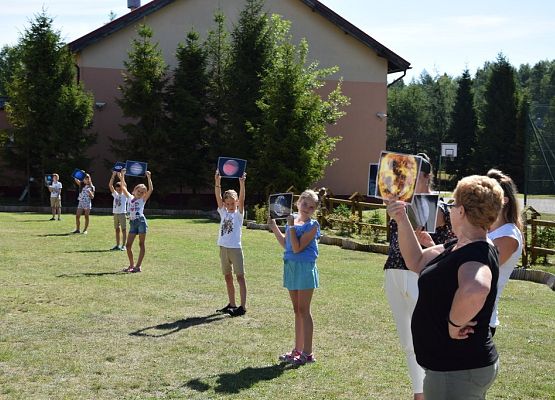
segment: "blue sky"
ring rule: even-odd
[[[487,61],[493,61],[501,51],[515,67],[523,63],[534,64],[539,61],[555,59],[555,1],[530,0],[526,1],[506,0],[468,0],[461,2],[430,0],[399,0],[392,2],[368,0],[320,0],[325,4],[378,41],[411,63],[413,69],[407,74],[407,78],[418,77],[424,69],[432,75],[446,73],[453,76],[459,76],[466,66],[473,73]],[[64,40],[71,41],[95,29],[108,21],[110,10],[120,16],[128,12],[125,0],[4,0],[0,13],[0,45],[14,44],[35,13],[40,12],[43,6],[54,19],[54,25],[62,34]]]

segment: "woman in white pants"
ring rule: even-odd
[[[400,343],[406,355],[414,396],[413,400],[423,400],[423,390],[424,370],[417,364],[413,346],[411,330],[411,320],[418,296],[418,275],[407,268],[400,252],[398,238],[397,225],[395,221],[391,220],[389,225],[390,231],[390,244],[388,258],[384,266],[385,280],[384,285],[386,296],[390,305],[395,321]],[[454,237],[451,228],[449,213],[445,204],[440,201],[435,233],[431,235],[424,232],[418,232],[417,236],[422,246],[427,247],[445,242]],[[431,189],[433,177],[429,157],[423,153],[418,153],[422,160],[420,174],[417,182],[416,193],[431,193]]]

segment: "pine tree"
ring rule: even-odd
[[[7,107],[8,120],[13,128],[14,146],[10,148],[10,159],[15,166],[24,167],[28,177],[42,175],[46,172],[58,171],[62,176],[68,176],[74,167],[87,168],[90,161],[85,154],[89,146],[94,143],[96,135],[87,130],[92,120],[93,108],[93,99],[76,80],[75,62],[68,48],[61,40],[60,34],[52,29],[52,21],[43,10],[35,19],[24,33],[17,46],[18,60],[11,80],[7,85],[9,100]]]
[[[458,144],[458,153],[456,158],[446,163],[446,170],[452,177],[455,182],[468,175],[474,173],[484,173],[472,165],[473,159],[473,153],[475,150],[477,138],[477,119],[473,103],[472,81],[468,69],[465,69],[458,81],[458,86],[455,104],[451,116],[452,122],[447,135],[448,140]]]
[[[483,128],[478,137],[478,144],[479,148],[478,155],[484,172],[490,168],[495,167],[507,172],[514,169],[515,160],[511,158],[512,148],[517,145],[516,131],[517,125],[517,99],[515,70],[501,53],[492,67],[490,75],[485,87],[483,112],[481,116]],[[516,167],[523,168],[522,164]],[[504,150],[500,151],[501,145]]]
[[[338,68],[319,69],[317,63],[307,64],[308,46],[307,41],[302,41],[298,47],[292,44],[289,35],[289,24],[275,16],[272,23],[276,44],[273,61],[262,81],[262,97],[258,104],[262,113],[262,123],[252,129],[255,140],[256,155],[249,179],[254,181],[253,185],[266,194],[283,190],[292,185],[300,189],[304,189],[323,177],[324,169],[334,161],[328,158],[340,137],[329,137],[326,132],[326,126],[334,124],[345,113],[340,109],[348,104],[348,100],[341,92],[341,83],[324,100],[315,92],[324,85],[324,78],[336,72]]]
[[[125,70],[123,80],[123,84],[119,86],[122,96],[117,102],[126,117],[132,121],[120,126],[125,136],[121,139],[112,138],[112,151],[118,159],[128,159],[148,162],[148,166],[157,182],[157,189],[166,188],[171,176],[164,173],[169,151],[172,147],[166,129],[165,105],[164,101],[167,82],[167,68],[157,44],[151,41],[153,34],[152,29],[145,25],[140,25],[138,32],[139,37],[132,40],[132,49],[128,54],[128,60],[124,61]]]
[[[214,21],[216,25],[215,29],[210,31],[205,45],[207,53],[207,74],[209,79],[207,93],[206,110],[209,123],[208,132],[210,147],[210,159],[214,160],[225,152],[224,145],[227,141],[227,134],[229,131],[229,125],[227,115],[227,109],[230,102],[228,98],[228,90],[226,83],[225,74],[228,68],[230,53],[230,45],[227,31],[225,27],[225,17],[221,11],[217,11],[214,16]]]
[[[262,112],[257,104],[261,97],[262,82],[266,70],[269,66],[274,53],[272,35],[268,15],[263,10],[264,0],[247,0],[245,7],[241,12],[238,23],[232,33],[232,40],[229,64],[226,73],[226,84],[228,91],[227,117],[229,122],[229,131],[224,149],[228,156],[233,156],[252,160],[253,154],[251,150],[254,146],[249,126],[256,126],[262,123]]]
[[[174,183],[178,185],[182,191],[184,186],[193,189],[193,192],[207,184],[210,161],[208,157],[209,144],[207,136],[206,99],[208,84],[208,78],[206,72],[207,55],[199,41],[199,34],[191,30],[187,35],[185,44],[179,44],[176,55],[178,64],[174,71],[173,81],[168,90],[167,110],[168,114],[168,131],[172,145],[172,149],[167,159],[169,171],[180,171],[177,174],[173,173]]]

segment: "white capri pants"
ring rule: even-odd
[[[423,393],[423,384],[425,373],[422,367],[418,365],[414,351],[411,329],[411,319],[418,297],[418,284],[417,286],[418,275],[414,272],[408,270],[394,269],[385,269],[385,274],[384,289],[393,314],[400,343],[406,355],[410,377],[412,382],[413,393]]]

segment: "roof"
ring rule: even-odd
[[[321,15],[340,28],[346,34],[350,35],[368,47],[376,52],[378,56],[385,58],[388,62],[388,74],[405,71],[410,68],[410,63],[374,39],[363,31],[317,0],[300,0],[314,11]],[[74,52],[78,52],[90,45],[134,23],[164,7],[172,3],[177,0],[152,0],[152,1],[114,20],[91,32],[69,43],[69,48]]]

